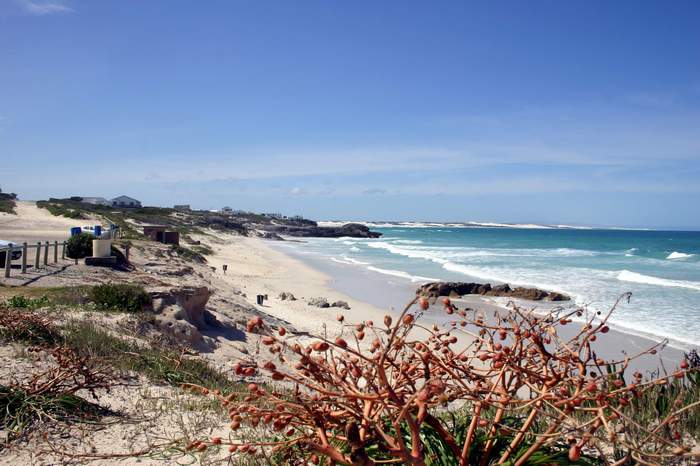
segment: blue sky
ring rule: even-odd
[[[232,207],[333,219],[535,222],[656,227],[700,227],[700,19],[700,1],[596,1],[308,1],[220,0],[216,1],[0,0],[0,157],[3,166],[0,188],[30,199],[69,195],[131,195],[153,205],[188,203],[200,208]]]

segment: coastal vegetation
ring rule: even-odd
[[[656,347],[618,361],[604,360],[596,355],[594,341],[607,335],[609,315],[592,317],[571,339],[562,337],[561,329],[581,315],[581,311],[554,311],[542,317],[517,307],[490,321],[476,311],[458,308],[447,298],[443,299],[444,311],[454,319],[446,328],[422,326],[418,321],[431,304],[424,296],[415,300],[395,319],[387,315],[381,325],[367,320],[356,325],[344,324],[342,333],[301,342],[282,329],[269,328],[259,318],[250,320],[247,328],[260,334],[261,353],[235,365],[236,373],[261,370],[273,380],[289,384],[287,390],[271,389],[250,383],[246,396],[226,395],[195,385],[187,385],[193,392],[212,393],[231,414],[232,439],[224,442],[233,456],[267,454],[291,463],[375,465],[390,462],[419,465],[632,464],[679,463],[697,456],[697,419],[700,414],[700,370],[696,356],[684,360],[672,372],[646,379],[639,373],[627,373],[631,360],[656,354]],[[255,441],[238,440],[235,433],[243,429],[261,429],[268,434]],[[199,450],[223,443],[218,439],[202,439],[190,446]],[[458,346],[459,337],[470,340],[465,347]]]
[[[373,232],[363,225],[349,223],[338,227],[320,227],[314,221],[298,217],[290,217],[273,216],[248,212],[215,212],[204,210],[191,210],[183,211],[172,208],[154,207],[122,208],[84,202],[79,196],[69,198],[53,198],[36,202],[37,207],[47,209],[52,215],[78,219],[99,218],[119,226],[123,238],[132,239],[146,239],[139,229],[139,225],[152,224],[163,225],[185,236],[195,233],[205,234],[207,230],[217,230],[247,236],[265,235],[270,238],[279,239],[278,235],[332,237],[350,236],[357,237],[379,237],[379,233]]]
[[[11,214],[15,214],[16,198],[16,194],[12,193],[3,193],[0,189],[0,212]]]
[[[41,308],[50,311],[61,306],[65,306],[80,309],[86,309],[130,313],[138,313],[143,311],[151,304],[151,298],[141,285],[107,283],[92,286],[85,285],[73,287],[39,288],[40,287],[21,290],[7,296],[3,305],[10,309],[18,309],[35,310]]]
[[[80,259],[91,256],[93,247],[92,242],[95,238],[93,234],[82,232],[75,235],[70,236],[66,242],[66,253],[69,258]]]
[[[201,264],[206,262],[206,258],[204,256],[205,253],[209,253],[214,252],[209,248],[188,248],[183,246],[177,245],[172,245],[170,250],[174,253],[179,257],[187,262],[193,262]]]
[[[0,340],[23,347],[22,354],[32,362],[30,372],[8,383],[0,384],[0,428],[8,433],[8,440],[12,441],[47,423],[97,423],[104,414],[113,414],[99,406],[99,394],[119,385],[128,374],[140,374],[155,383],[178,387],[182,384],[201,384],[213,387],[225,393],[240,392],[242,385],[199,358],[190,356],[186,348],[144,338],[125,337],[88,318],[77,316],[66,319],[63,311],[46,296],[34,298],[15,295],[0,304]],[[87,291],[96,303],[126,312],[132,312],[145,303],[142,289],[128,285],[99,285]],[[148,326],[150,317],[141,315],[136,322],[140,326]],[[81,288],[75,295],[84,295],[86,290]]]
[[[90,290],[90,300],[98,309],[134,313],[141,312],[150,304],[151,299],[147,292],[140,286],[128,284],[119,284],[108,283],[95,286]]]

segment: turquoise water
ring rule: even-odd
[[[328,260],[376,272],[377,278],[417,282],[433,280],[500,282],[559,291],[571,295],[577,305],[584,305],[593,310],[607,310],[622,293],[630,290],[633,294],[631,302],[622,306],[613,316],[611,323],[620,329],[643,335],[664,336],[680,347],[700,344],[700,232],[515,228],[461,228],[434,226],[417,228],[373,228],[385,235],[378,239],[341,238],[337,239],[313,239],[300,247],[304,252],[324,257]]]

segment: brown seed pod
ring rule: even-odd
[[[338,336],[335,340],[335,344],[339,347],[341,348],[345,348],[347,347],[347,343],[343,338],[339,337]]]
[[[428,299],[421,297],[418,302],[420,309],[424,310],[422,311],[426,311],[428,310],[430,305]]]
[[[311,348],[315,351],[319,352],[323,352],[328,351],[329,347],[328,343],[321,341],[313,343]]]

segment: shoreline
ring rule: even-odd
[[[304,252],[301,248],[283,243],[264,242],[265,248],[293,259],[297,263],[325,277],[324,286],[330,290],[342,293],[378,310],[393,313],[399,312],[412,299],[419,284],[405,278],[388,276],[349,264],[332,262],[320,256]],[[611,323],[611,329],[606,338],[598,341],[595,348],[601,357],[608,359],[620,359],[627,355],[632,356],[666,340],[661,337],[644,336],[623,330]],[[684,353],[698,347],[678,348],[669,341],[657,355],[641,358],[630,365],[629,369],[647,371],[671,369],[684,357]],[[498,303],[496,299],[473,295],[469,295],[454,301],[461,306],[465,305],[489,313],[503,311],[506,299]],[[436,305],[422,317],[428,323],[445,324],[448,319]],[[545,310],[560,305],[561,303],[518,301],[517,304],[528,310],[535,308]],[[348,320],[352,322],[363,320],[351,310],[346,313]],[[566,337],[569,333],[573,334],[578,322],[574,321],[564,332]]]

